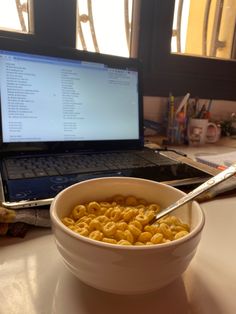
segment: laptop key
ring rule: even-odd
[[[37,176],[41,176],[39,177],[43,176],[47,176],[48,174],[43,170],[38,169],[40,170],[38,170],[34,169],[35,175]]]
[[[84,168],[64,169],[58,169],[59,174],[61,175],[81,173],[93,172],[104,171],[108,170],[108,168],[104,166],[99,166],[101,167],[92,167]]]
[[[24,171],[24,173],[23,173],[25,178],[31,178],[36,176],[33,171]]]
[[[20,179],[24,178],[23,174],[19,173],[8,173],[8,178],[13,180],[16,179]]]
[[[59,174],[59,172],[55,169],[46,169],[47,174],[50,176],[60,175]]]

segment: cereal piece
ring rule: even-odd
[[[190,228],[188,224],[180,222],[182,223],[178,224],[178,226],[183,228],[187,231],[189,232],[190,230]]]
[[[150,210],[146,211],[145,215],[148,219],[148,224],[155,216],[155,214],[153,210]]]
[[[159,221],[159,223],[164,223],[170,226],[173,225],[177,225],[177,219],[174,219],[177,217],[171,216],[165,216],[165,218],[161,218]]]
[[[138,246],[141,245],[145,245],[145,243],[138,241],[133,244]]]
[[[95,218],[93,219],[92,219],[89,225],[89,228],[90,232],[96,230],[102,231],[103,228],[101,222],[97,219],[99,218]]]
[[[122,214],[124,221],[129,222],[135,215],[135,210],[129,207],[125,209]]]
[[[110,208],[111,206],[112,205],[108,202],[101,202],[100,205],[101,207]]]
[[[187,231],[181,231],[177,233],[176,233],[174,237],[175,241],[177,239],[179,239],[187,235],[188,234],[190,233]]]
[[[128,206],[134,206],[138,205],[138,201],[137,201],[136,197],[132,196],[127,196],[129,197],[126,197],[125,201],[125,205]]]
[[[82,225],[81,226],[77,226],[79,225],[77,224],[69,226],[68,227],[75,232],[81,234],[79,235],[87,236],[89,235],[89,231],[87,227]]]
[[[74,220],[77,220],[84,216],[86,212],[86,207],[83,205],[77,205],[72,211],[72,218],[73,216]]]
[[[125,240],[121,240],[116,244],[123,245],[132,245],[129,241]]]
[[[146,243],[146,242],[150,241],[150,240],[152,237],[153,236],[152,233],[148,232],[144,231],[146,232],[143,232],[139,235],[138,240],[140,242]]]
[[[107,208],[107,209],[104,214],[106,217],[110,218],[111,212],[112,214],[113,209],[114,208],[111,207]]]
[[[128,224],[133,225],[137,228],[142,231],[143,229],[143,225],[137,220],[135,219],[133,220]]]
[[[84,236],[88,236],[89,234],[89,230],[86,228],[82,228],[74,230],[80,234],[80,235]]]
[[[128,226],[128,230],[131,232],[133,236],[137,238],[141,234],[141,230],[138,228],[133,224],[129,224]]]
[[[115,208],[111,211],[110,215],[110,219],[116,222],[120,220],[121,218],[122,212],[121,214],[121,209],[118,207],[113,207]]]
[[[76,224],[75,223],[75,222],[72,218],[66,217],[65,216],[62,220],[63,224],[67,226],[72,225]]]
[[[113,200],[118,204],[119,204],[123,205],[125,201],[125,200],[124,196],[120,195],[117,195],[113,197]]]
[[[118,229],[123,231],[126,230],[128,228],[128,224],[125,222],[119,222],[116,224],[117,228]]]
[[[132,233],[131,234],[130,229],[129,231],[128,229],[124,231],[124,233],[125,239],[131,243],[135,242],[134,241],[134,237]]]
[[[172,242],[170,241],[172,240],[168,239],[163,238],[163,243],[167,243]]]
[[[189,231],[187,230],[182,226],[176,225],[171,225],[170,227],[171,231],[175,233],[176,235],[177,232],[184,231]]]
[[[88,214],[87,217],[92,219],[96,218],[96,215],[94,214]]]
[[[67,227],[72,230],[74,231],[78,228],[74,225],[68,225]]]
[[[103,231],[106,236],[111,236],[115,235],[117,229],[116,224],[116,223],[112,221],[107,223],[105,224],[107,225],[103,226]]]
[[[105,212],[108,210],[106,209],[108,208],[104,207],[101,206],[99,215],[105,215]]]
[[[78,221],[75,223],[75,227],[82,228],[87,228],[88,230],[89,226],[87,223]]]
[[[161,208],[160,209],[160,205],[156,204],[150,204],[148,207],[148,209],[154,211],[156,213],[160,212]]]
[[[145,205],[141,204],[140,204],[135,207],[139,210],[139,214],[141,209],[144,214],[146,208]]]
[[[87,216],[83,216],[85,217],[81,217],[78,221],[79,222],[84,222],[89,225],[92,220],[92,218]]]
[[[95,218],[103,225],[110,221],[108,217],[104,215],[101,215]]]
[[[144,231],[146,231],[152,233],[153,235],[157,233],[158,232],[160,232],[159,227],[159,225],[154,224],[152,225],[147,225],[144,227]]]
[[[157,244],[162,243],[163,238],[163,234],[159,233],[157,233],[153,235],[150,241],[154,244]]]
[[[90,202],[87,206],[87,209],[89,214],[93,214],[98,215],[101,209],[101,207],[99,203],[94,201]]]
[[[118,241],[126,239],[125,238],[124,232],[120,230],[116,230],[116,232],[114,236],[114,238]]]
[[[94,230],[96,231],[92,231],[89,235],[89,238],[100,241],[103,239],[103,233],[98,230]]]
[[[136,216],[136,220],[138,221],[143,225],[144,225],[148,224],[149,220],[148,216],[147,216],[144,214],[139,214]]]
[[[147,205],[147,201],[144,199],[138,199],[138,204],[146,206],[144,205]]]
[[[104,237],[102,240],[102,242],[104,242],[112,244],[117,244],[117,241],[116,240],[112,238],[108,238]]]
[[[173,234],[171,230],[167,224],[163,223],[161,223],[159,228],[160,228],[161,233],[163,234],[165,238],[172,240],[173,238]]]

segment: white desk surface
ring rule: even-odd
[[[0,314],[124,314],[164,313],[169,314],[236,314],[236,195],[207,202],[201,205],[205,213],[206,222],[198,250],[188,269],[181,278],[164,288],[150,294],[138,296],[122,296],[109,294],[86,286],[71,274],[64,266],[55,245],[53,236],[50,229],[35,228],[27,233],[26,238],[0,238]],[[194,151],[200,151],[191,149],[191,153],[194,157]]]

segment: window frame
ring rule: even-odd
[[[76,0],[30,0],[30,11],[33,20],[30,24],[30,33],[25,33],[10,31],[0,30],[0,36],[14,39],[18,39],[28,41],[34,41],[40,43],[49,45],[54,46],[76,47]]]
[[[183,95],[188,92],[194,97],[214,99],[236,100],[236,60],[222,60],[214,58],[209,58],[172,54],[171,48],[172,25],[175,0],[148,0],[150,1],[141,0],[140,32],[139,43],[139,50],[138,57],[143,61],[144,83],[144,95],[151,96],[167,96],[171,92],[175,95]]]

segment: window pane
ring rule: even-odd
[[[175,0],[175,11],[173,23],[172,52],[209,57],[213,57],[225,59],[233,59],[235,54],[234,48],[234,44],[236,41],[236,0]]]
[[[132,8],[133,0],[98,0],[100,1],[92,0],[77,0],[77,48],[83,50],[94,51],[103,53],[128,57],[130,54],[130,40],[131,30]]]
[[[29,12],[30,0],[0,0],[0,29],[8,31],[15,31],[19,32],[28,33],[30,32],[29,25]]]

